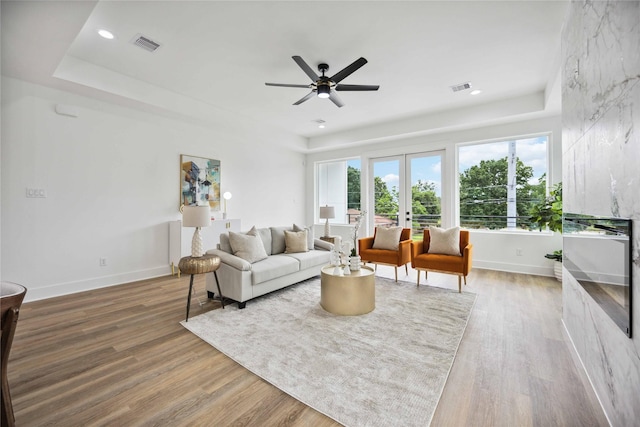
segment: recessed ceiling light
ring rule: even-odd
[[[323,129],[325,128],[325,125],[326,121],[322,119],[315,119],[317,120],[313,120],[313,122],[318,124],[318,128]]]
[[[104,29],[100,29],[99,31],[98,29],[98,34],[102,37],[109,40],[114,39],[114,34],[109,31]]]
[[[470,95],[476,95],[481,93],[482,91],[477,89],[472,91],[471,90]]]

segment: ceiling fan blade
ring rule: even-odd
[[[269,83],[265,83],[265,85],[270,86],[283,87],[302,88],[309,88],[312,86],[310,85],[288,84]]]
[[[315,92],[313,91],[308,94],[293,104],[294,105],[298,105],[306,101],[314,96],[315,96]]]
[[[314,83],[320,78],[307,63],[299,56],[292,56],[293,59],[298,65],[309,77]]]
[[[375,91],[379,89],[379,85],[353,85],[337,84],[334,89],[338,91]]]
[[[329,98],[336,106],[341,107],[345,104],[342,101],[335,92],[336,91],[331,91],[329,97]]]
[[[365,58],[361,57],[348,66],[343,69],[330,78],[333,82],[338,83],[345,78],[360,68],[368,62]]]

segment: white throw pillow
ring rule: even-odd
[[[428,253],[452,255],[461,256],[460,249],[460,227],[455,227],[448,229],[444,229],[431,226],[429,228],[430,241]]]
[[[293,226],[293,231],[297,231],[295,232],[306,230],[307,232],[307,237],[308,247],[309,251],[314,249],[315,242],[313,227],[302,227],[295,224]]]
[[[245,234],[233,232],[229,231],[229,241],[234,255],[246,260],[250,263],[254,263],[268,257],[261,239],[255,227],[254,227]]]
[[[299,231],[288,231],[284,230],[285,242],[285,253],[291,253],[308,252],[307,230]]]
[[[375,249],[398,250],[399,246],[400,237],[402,232],[402,227],[376,227],[374,242],[372,248]]]

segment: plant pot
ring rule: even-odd
[[[562,262],[557,261],[555,262],[554,263],[554,274],[556,278],[559,282],[562,282]]]

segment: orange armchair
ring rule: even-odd
[[[429,228],[423,230],[424,237],[422,242],[412,242],[411,261],[412,268],[417,269],[417,284],[419,287],[420,277],[420,271],[425,271],[425,278],[429,271],[444,273],[454,274],[458,276],[458,284],[459,292],[461,292],[461,279],[464,278],[464,283],[466,286],[466,277],[472,267],[472,254],[473,246],[469,241],[469,230],[460,230],[460,250],[461,256],[428,253],[430,242]]]
[[[374,230],[374,236],[358,239],[359,255],[364,263],[368,262],[376,264],[376,270],[378,264],[395,266],[395,280],[397,283],[397,267],[404,265],[408,275],[408,269],[407,265],[411,260],[411,229],[407,228],[403,228],[400,237],[399,245],[397,250],[377,249],[373,249],[376,232]]]

